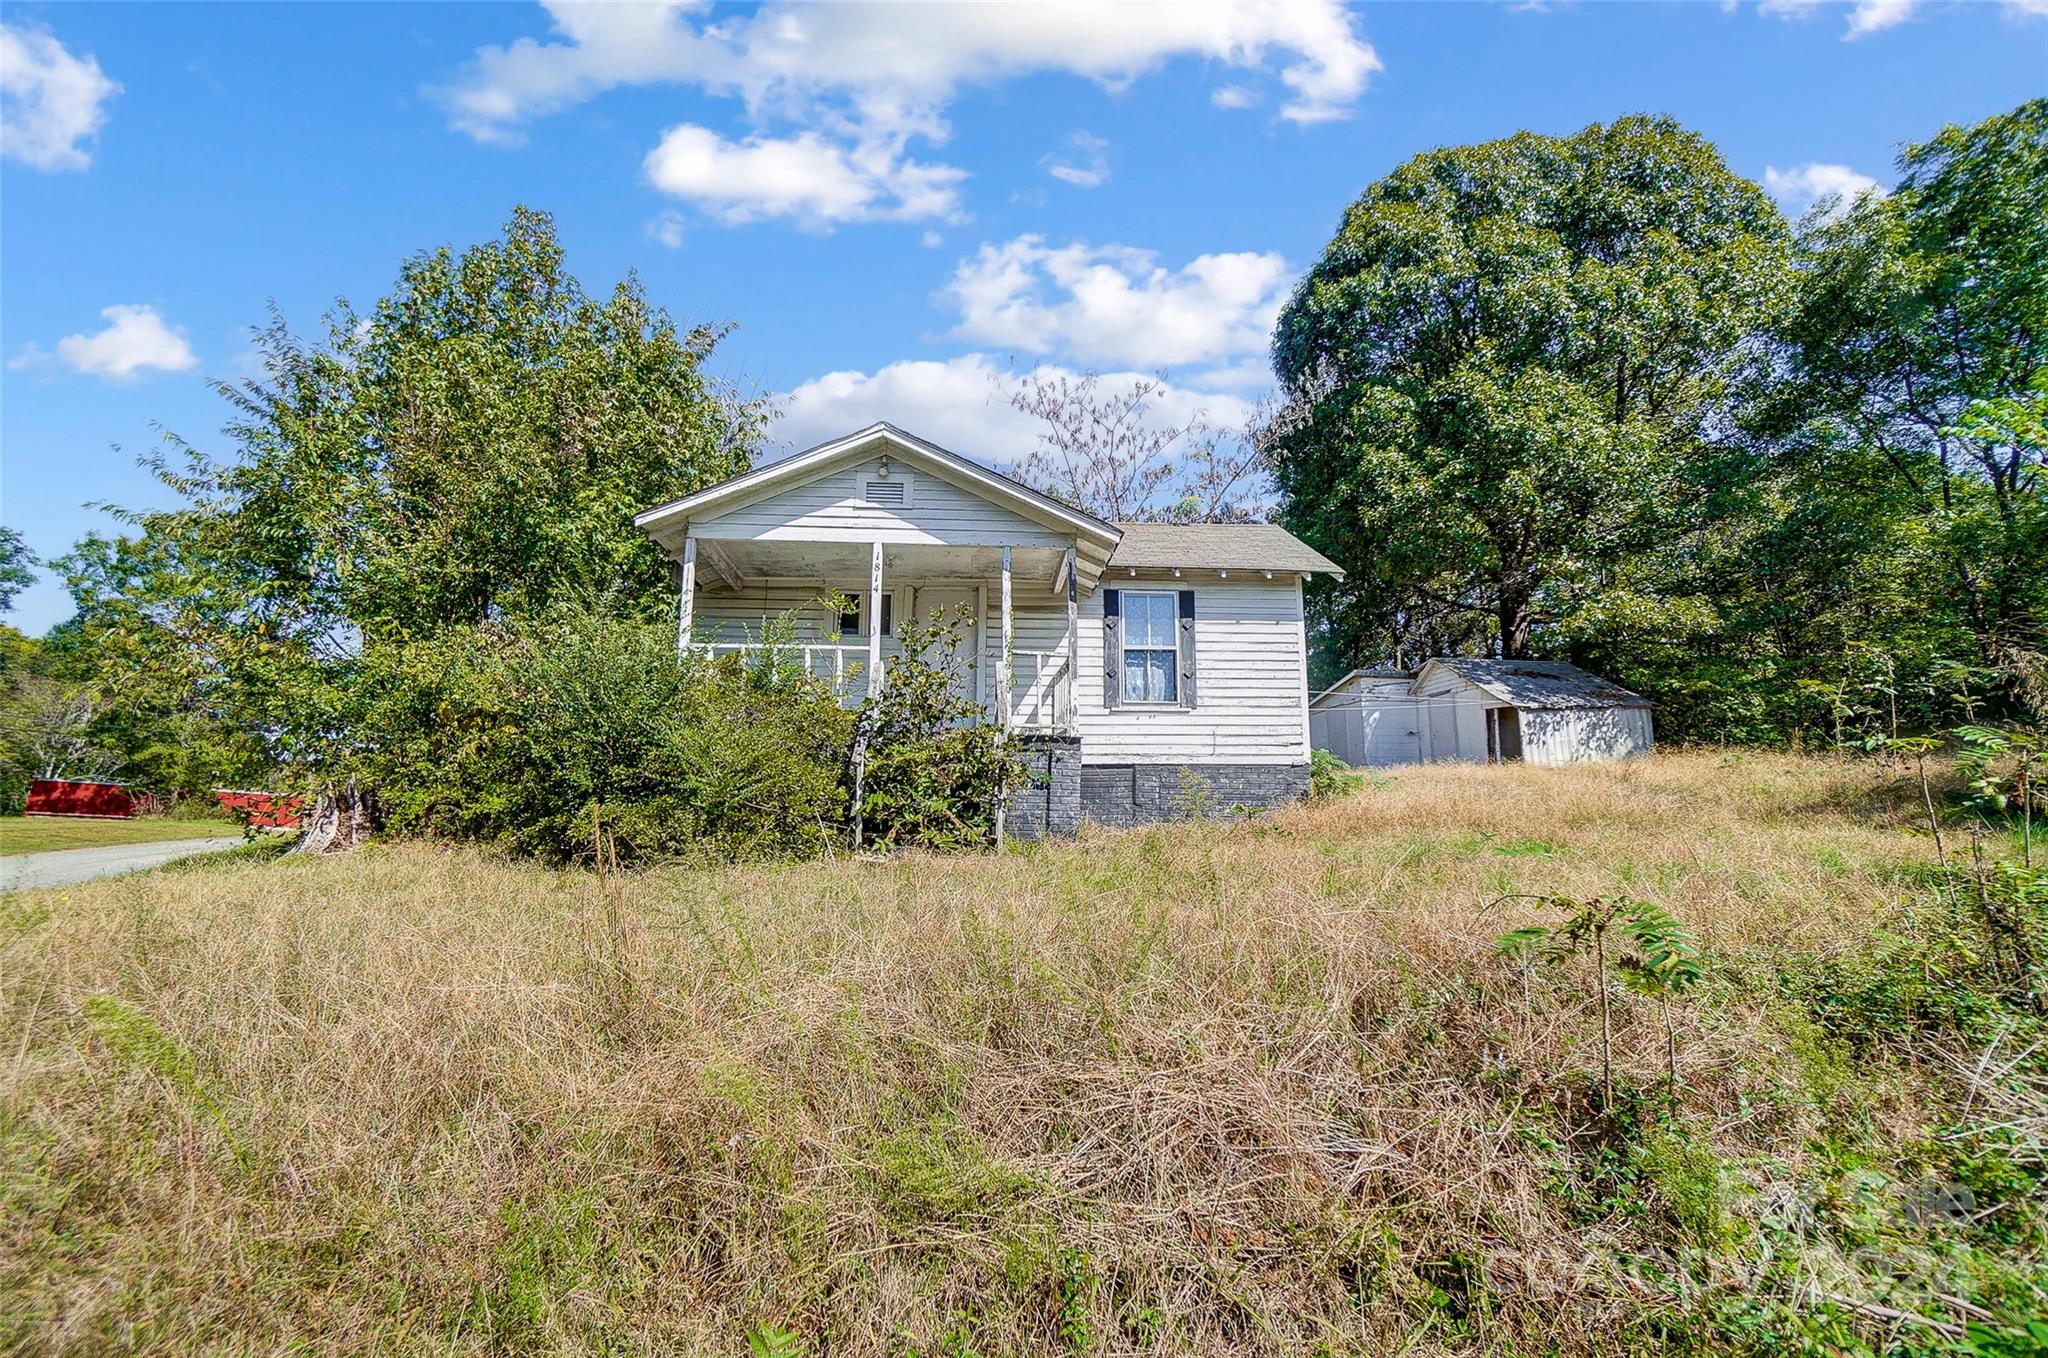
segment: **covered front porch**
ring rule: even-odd
[[[905,653],[899,639],[906,621],[944,618],[963,639],[949,666],[962,693],[989,719],[1017,732],[1071,734],[1079,643],[1077,549],[1039,544],[977,545],[691,535],[680,543],[678,648],[712,655],[759,654],[773,646],[853,704],[879,695]]]

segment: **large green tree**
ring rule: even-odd
[[[550,218],[521,208],[495,242],[419,254],[405,263],[393,293],[364,313],[340,302],[314,344],[276,320],[258,336],[265,370],[261,380],[219,389],[235,408],[229,456],[213,457],[174,437],[148,460],[184,503],[169,511],[130,514],[131,538],[91,541],[62,564],[79,605],[78,642],[102,657],[110,680],[150,712],[208,713],[227,729],[261,734],[269,757],[315,769],[347,757],[366,738],[350,683],[370,651],[540,613],[562,598],[603,598],[622,611],[657,606],[672,596],[673,568],[630,522],[634,512],[746,469],[765,411],[722,387],[705,370],[722,330],[677,327],[630,278],[596,298],[569,276]]]
[[[1345,567],[1350,578],[1317,598],[1325,646],[1340,664],[1421,651],[1497,647],[1509,657],[1528,653],[1546,627],[1565,627],[1622,597],[1638,612],[1657,606],[1629,569],[1659,537],[1697,531],[1693,471],[1725,411],[1732,361],[1771,310],[1788,246],[1785,222],[1757,186],[1730,172],[1712,145],[1665,117],[1628,117],[1563,138],[1531,134],[1420,155],[1365,190],[1281,315],[1272,354],[1290,405],[1269,444],[1287,525]]]
[[[1811,523],[1850,523],[1863,538],[1850,553],[1791,554],[1784,585],[1793,598],[1838,589],[1843,579],[1896,597],[1919,618],[1917,627],[1894,633],[1865,617],[1849,622],[1858,644],[1884,653],[1886,665],[1930,672],[1959,664],[1983,671],[1997,694],[2048,709],[2048,485],[2043,479],[2042,398],[2048,387],[2048,100],[2036,100],[1969,127],[1951,127],[1903,152],[1896,190],[1805,222],[1796,257],[1797,300],[1775,334],[1775,367],[1752,421],[1768,441],[1767,472],[1780,502]]]
[[[12,528],[0,526],[0,613],[11,611],[15,598],[34,581],[37,560],[18,531]]]

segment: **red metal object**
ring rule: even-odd
[[[31,784],[25,807],[25,815],[96,818],[131,818],[136,814],[134,798],[126,785],[117,783],[53,779],[34,779]]]
[[[214,795],[221,806],[253,827],[299,829],[304,801],[302,797],[255,791],[220,789]]]

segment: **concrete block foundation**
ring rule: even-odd
[[[1071,837],[1084,819],[1116,828],[1227,814],[1233,806],[1269,808],[1305,798],[1309,787],[1308,764],[1082,764],[1079,737],[1022,737],[1019,741],[1030,775],[1028,783],[1012,794],[1006,819],[1006,833],[1017,838]]]

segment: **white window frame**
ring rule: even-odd
[[[1173,708],[1180,706],[1179,599],[1176,590],[1122,589],[1119,593],[1119,607],[1122,623],[1122,653],[1119,658],[1118,680],[1121,706],[1132,707]],[[1165,653],[1170,659],[1166,669],[1172,694],[1163,698],[1131,696],[1128,687],[1128,658],[1133,653]],[[1132,601],[1140,598],[1165,600],[1170,621],[1170,645],[1135,646],[1130,644]]]

